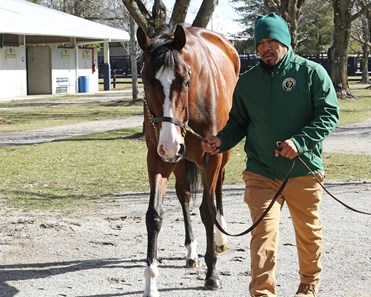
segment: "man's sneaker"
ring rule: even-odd
[[[309,297],[307,296],[313,297],[317,297],[318,295],[319,284],[309,284],[301,283],[296,293],[295,297]]]

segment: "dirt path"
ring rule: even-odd
[[[70,214],[23,212],[1,208],[0,241],[0,297],[41,297],[64,296],[78,297],[141,296],[144,285],[143,275],[146,253],[145,213],[147,206],[148,193],[129,193],[114,197],[105,203],[97,203],[88,211]],[[223,285],[222,290],[214,292],[204,291],[202,287],[205,274],[205,265],[202,258],[200,269],[188,270],[183,267],[185,263],[184,234],[180,207],[173,192],[169,192],[165,205],[165,220],[159,239],[160,275],[158,284],[161,295],[166,297],[210,296],[214,297],[237,296],[248,296],[247,290],[249,278],[249,235],[239,238],[229,238],[230,248],[226,253],[219,255],[217,266]],[[321,297],[370,297],[371,275],[370,217],[350,212],[325,194],[322,210],[322,218],[324,229],[323,269],[321,293]],[[278,296],[284,297],[293,296],[298,284],[296,246],[288,211],[285,206],[282,215],[279,262],[277,272]],[[237,232],[246,228],[250,222],[247,209],[243,201],[243,187],[227,187],[224,194],[226,216],[231,232]],[[370,211],[371,182],[359,182],[357,183],[331,183],[327,185],[333,193],[355,207]],[[200,197],[193,206],[195,233],[199,243],[199,255],[205,252],[205,233],[198,214]]]
[[[126,128],[140,127],[143,123],[143,116],[130,116],[132,117],[117,118],[108,120],[92,121],[75,124],[66,125],[35,130],[0,134],[0,146],[24,145],[28,145],[49,142],[66,138],[103,132]]]
[[[327,137],[324,142],[324,151],[329,152],[341,152],[352,153],[371,154],[371,118],[367,120],[358,123],[337,128],[334,132]]]

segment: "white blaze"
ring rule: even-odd
[[[160,131],[159,138],[158,151],[159,155],[165,159],[170,160],[174,159],[177,154],[179,150],[182,139],[179,133],[178,133],[174,124],[167,122],[162,122],[162,127]],[[163,115],[165,117],[174,117],[171,107],[170,94],[171,86],[175,78],[174,71],[168,68],[162,66],[156,74],[155,78],[160,81],[163,87],[164,94]]]

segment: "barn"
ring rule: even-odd
[[[98,51],[103,51],[104,59],[109,72],[109,43],[129,41],[129,34],[125,31],[100,24],[22,0],[0,0],[0,7],[0,98],[5,98],[32,95],[45,94],[92,92],[99,90],[98,73]]]

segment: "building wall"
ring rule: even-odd
[[[75,93],[79,92],[79,77],[86,77],[88,84],[88,92],[95,92],[99,90],[98,77],[97,71],[93,71],[93,64],[97,65],[97,54],[96,50],[90,48],[86,49],[79,49],[77,59],[78,67],[76,72],[76,64],[75,49],[71,48],[64,48],[52,47],[51,51],[52,71],[52,94],[61,93]]]
[[[77,58],[75,55],[75,49],[71,48],[60,48],[56,46],[39,46],[41,47],[31,46],[27,48],[21,46],[19,47],[6,47],[0,48],[0,98],[7,98],[31,95],[46,94],[70,93],[71,94],[79,92],[78,82],[80,77],[84,76],[87,83],[87,92],[94,92],[99,91],[98,64],[98,57],[96,49],[79,49]],[[79,67],[76,70],[76,59]]]
[[[88,90],[90,92],[95,92],[99,90],[98,71],[98,61],[97,50],[94,48],[91,48],[87,49],[80,49],[79,51],[78,64],[78,77],[83,76],[87,77],[89,83]],[[94,67],[92,66],[95,65]]]
[[[12,97],[23,96],[27,95],[27,84],[26,61],[26,56],[25,47],[10,47],[6,46],[0,49],[0,98]]]
[[[75,63],[75,49],[71,48],[67,48],[51,47],[51,74],[52,90],[52,94],[65,93],[76,93],[76,78]]]

